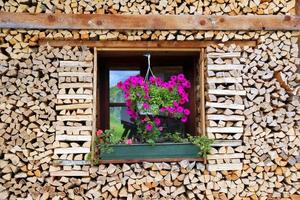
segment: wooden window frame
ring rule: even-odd
[[[200,130],[201,131],[197,131],[199,121],[194,120],[194,133],[201,133],[202,135],[206,135],[206,131],[205,108],[205,89],[204,82],[205,84],[204,75],[204,67],[206,57],[205,54],[205,47],[197,47],[191,46],[187,47],[185,42],[182,42],[182,46],[178,45],[174,48],[167,48],[165,41],[162,41],[163,49],[159,42],[149,43],[158,46],[156,47],[151,46],[147,48],[141,48],[140,43],[136,41],[137,47],[135,48],[133,43],[124,42],[123,45],[131,44],[132,46],[128,48],[114,46],[110,48],[109,47],[101,48],[94,48],[95,56],[95,68],[98,68],[97,71],[100,71],[101,63],[101,58],[99,55],[104,52],[106,53],[121,52],[119,51],[128,52],[151,52],[149,53],[158,52],[174,52],[182,54],[185,52],[194,54],[194,58],[195,57],[199,58],[195,61],[199,63],[192,63],[197,67],[194,67],[194,73],[198,73],[198,77],[196,74],[194,77],[194,105],[190,104],[190,105],[194,106],[193,110],[195,118],[198,115],[201,123]],[[99,160],[99,164],[114,163],[133,163],[149,161],[150,162],[174,162],[179,161],[186,158],[168,158],[164,159],[160,158],[160,159],[124,160]],[[100,90],[94,86],[95,92],[97,97],[93,100],[97,103],[95,107],[95,119],[97,123],[94,123],[95,129],[94,133],[93,138],[95,137],[95,132],[99,126],[101,113],[101,107],[99,99]],[[98,74],[94,76],[96,86],[98,87],[100,83],[99,80],[99,72],[96,73]],[[198,84],[200,86],[198,92],[200,92],[200,104],[196,96],[196,88]],[[204,159],[199,157],[200,158],[188,158],[188,160],[193,161],[204,161]],[[200,116],[197,114],[200,105]],[[180,44],[180,42],[175,42],[176,44]],[[122,44],[122,42],[119,42],[118,45]],[[93,148],[91,152],[95,152]],[[203,77],[202,81],[200,77]],[[199,78],[200,80],[195,79]]]
[[[138,51],[139,55],[138,56],[134,55],[133,56],[125,52],[125,54],[117,57],[118,59],[114,61],[113,57],[100,56],[101,53],[96,56],[100,58],[97,64],[98,70],[97,79],[98,95],[97,100],[98,105],[96,113],[97,113],[96,124],[97,128],[104,130],[109,128],[109,108],[114,104],[119,105],[121,103],[113,103],[109,102],[109,95],[108,82],[107,78],[109,75],[109,70],[113,68],[119,68],[130,69],[125,65],[139,66],[146,66],[147,64],[146,59],[142,57],[144,51]],[[188,77],[192,77],[191,84],[192,82],[192,87],[189,93],[190,98],[190,102],[189,107],[191,111],[191,115],[189,116],[189,120],[186,125],[187,132],[193,135],[198,135],[196,130],[197,124],[196,120],[198,103],[197,102],[196,87],[199,83],[197,81],[198,76],[196,75],[197,71],[196,67],[198,66],[199,55],[198,51],[192,54],[182,55],[182,52],[178,51],[179,56],[175,58],[175,55],[169,55],[162,58],[162,55],[156,56],[154,55],[151,62],[154,67],[154,65],[159,66],[178,65],[183,67],[183,73]],[[146,73],[145,68],[139,68],[143,76]]]

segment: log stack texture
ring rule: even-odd
[[[291,199],[300,194],[300,103],[296,90],[299,86],[300,76],[297,72],[298,58],[298,32],[264,31],[234,31],[230,32],[220,31],[126,31],[95,31],[83,30],[79,31],[59,30],[15,30],[1,29],[0,36],[0,185],[0,199],[149,199],[263,199],[280,198]],[[90,146],[90,127],[92,122],[65,121],[63,116],[90,115],[93,111],[89,108],[64,109],[64,104],[89,104],[91,100],[78,98],[87,98],[94,92],[89,89],[91,81],[88,75],[83,78],[67,76],[66,72],[89,73],[95,72],[89,65],[93,60],[93,50],[82,47],[69,47],[55,48],[48,46],[38,46],[38,39],[119,40],[216,40],[222,42],[230,40],[258,40],[257,47],[221,46],[207,47],[207,78],[214,80],[220,77],[226,77],[238,80],[234,85],[219,83],[215,85],[207,82],[207,115],[244,116],[243,121],[208,120],[207,127],[211,129],[209,136],[221,140],[218,147],[214,147],[208,164],[219,164],[228,163],[225,157],[220,159],[217,154],[234,154],[242,165],[240,170],[208,171],[204,163],[183,161],[170,163],[156,163],[116,164],[92,166],[84,159],[86,151],[75,154],[61,155],[54,151],[58,148],[70,148],[75,147],[86,148]],[[0,11],[39,13],[94,13],[117,14],[223,14],[234,15],[257,14],[295,14],[295,0],[258,1],[254,0],[232,1],[223,0],[209,1],[182,0],[140,1],[118,0],[96,1],[39,1],[10,0],[0,2]],[[238,57],[229,59],[210,58],[209,53],[240,52]],[[246,92],[233,95],[208,94],[210,90],[241,90]],[[211,70],[218,64],[236,66],[238,69],[217,71]],[[85,126],[87,130],[67,132],[63,130],[64,126]],[[213,133],[229,125],[238,133]],[[78,134],[83,141],[60,141]],[[77,175],[54,174],[62,170],[77,171]],[[238,146],[232,148],[225,140],[234,140]],[[85,83],[77,88],[68,88],[78,83]],[[219,107],[225,104],[231,108]],[[77,66],[65,66],[71,63]]]
[[[58,85],[59,91],[56,97],[57,101],[56,110],[57,114],[56,133],[54,149],[55,159],[53,163],[59,166],[55,167],[54,165],[50,171],[50,176],[89,176],[88,167],[83,165],[89,164],[87,159],[91,154],[92,132],[95,131],[94,126],[96,122],[94,119],[94,111],[93,106],[95,102],[93,93],[96,86],[94,84],[94,73],[93,54],[86,48],[80,51],[72,48],[68,48],[61,52],[64,60],[59,61],[58,74]]]
[[[83,13],[114,14],[128,14],[126,13],[135,14],[192,14],[215,15],[242,15],[254,13],[260,15],[264,15],[268,14],[272,15],[277,14],[283,14],[288,13],[295,14],[295,0],[276,0],[272,1],[264,0],[242,0],[238,1],[222,0],[205,0],[201,1],[193,0],[146,0],[148,1],[139,0],[135,1],[131,0],[98,0],[88,1],[84,0],[72,1],[66,1],[62,2],[57,0],[52,1],[50,0],[38,0],[34,1],[20,0],[11,0],[7,1],[0,1],[1,11],[16,12],[43,13]]]
[[[242,170],[242,163],[240,159],[244,158],[242,142],[242,137],[244,132],[243,125],[245,118],[243,111],[245,107],[243,99],[246,94],[243,85],[242,69],[245,67],[244,60],[242,58],[242,51],[241,47],[234,45],[227,47],[219,48],[207,47],[207,79],[206,77],[207,89],[206,112],[207,126],[206,131],[209,138],[215,140],[215,143],[222,143],[216,148],[214,147],[211,151],[211,155],[208,156],[208,164],[207,169],[210,171],[233,170]]]

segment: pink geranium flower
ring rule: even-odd
[[[183,122],[187,121],[190,114],[190,110],[185,108],[187,102],[189,102],[188,93],[186,89],[191,87],[190,83],[185,77],[182,73],[171,77],[169,81],[163,81],[161,78],[152,76],[147,80],[140,76],[132,76],[123,82],[118,82],[117,87],[123,90],[126,102],[127,112],[133,122],[137,122],[142,130],[141,133],[146,131],[149,133],[158,133],[157,130],[162,131],[161,120],[157,117],[146,117],[142,115],[139,110],[139,102],[142,106],[142,109],[146,110],[153,109],[154,113],[159,112],[163,112],[166,116],[173,117],[179,119]],[[171,98],[161,99],[161,103],[156,99],[150,99],[158,95],[153,91],[160,91],[158,90],[167,91],[172,95]],[[130,139],[126,142],[130,143],[133,141]],[[152,107],[152,103],[153,104],[157,105]]]
[[[133,143],[132,139],[127,139],[126,144],[132,145],[131,144]]]
[[[153,125],[148,123],[146,126],[146,130],[149,131],[151,131],[153,129]]]
[[[158,118],[155,118],[154,121],[157,126],[159,126],[161,122],[162,121]]]
[[[187,117],[185,116],[180,120],[184,123],[187,122]]]
[[[149,104],[145,102],[143,105],[144,109],[149,109],[150,107],[150,105]]]
[[[103,132],[101,129],[100,129],[96,131],[96,135],[99,136],[101,136]]]
[[[190,110],[186,109],[184,109],[184,113],[185,115],[189,115],[190,114]]]

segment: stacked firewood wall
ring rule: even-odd
[[[0,199],[6,199],[25,196],[45,184],[45,177],[49,176],[49,165],[53,151],[54,136],[55,130],[54,123],[56,119],[55,102],[57,92],[58,94],[56,68],[58,63],[52,62],[54,58],[57,59],[57,55],[48,48],[42,47],[34,50],[25,46],[22,48],[15,48],[9,47],[0,53],[0,145],[0,172],[1,176],[0,181]]]
[[[239,15],[255,13],[259,15],[276,14],[295,13],[295,0],[276,0],[272,1],[264,0],[246,0],[240,1],[218,0],[171,0],[149,0],[145,1],[139,0],[136,1],[132,0],[102,0],[104,1],[94,0],[88,1],[84,0],[72,1],[59,1],[43,0],[29,1],[12,0],[8,1],[0,1],[1,11],[18,12],[41,13],[88,13],[111,14],[115,14],[120,13],[124,14],[128,13],[133,14],[192,14],[215,15],[213,14],[222,15]]]
[[[199,31],[115,31],[103,30],[99,31],[77,30],[15,30],[1,29],[0,34],[0,199],[15,199],[19,198],[36,199],[83,199],[83,196],[89,199],[110,199],[114,198],[143,199],[228,199],[238,198],[252,199],[289,198],[295,194],[300,195],[300,132],[300,102],[294,91],[299,85],[300,77],[296,65],[299,64],[297,43],[298,32],[266,31]],[[238,152],[244,154],[242,170],[208,172],[201,162],[153,163],[88,166],[82,160],[65,162],[68,170],[78,169],[74,164],[79,165],[81,170],[90,172],[88,177],[50,177],[50,171],[65,168],[52,162],[60,157],[53,154],[55,145],[61,142],[55,141],[56,128],[55,123],[57,116],[68,112],[59,110],[60,101],[55,100],[60,92],[58,72],[60,67],[60,61],[84,61],[79,59],[83,49],[75,48],[54,49],[49,47],[37,47],[39,39],[51,39],[116,40],[128,40],[132,41],[145,40],[216,40],[222,42],[230,40],[258,40],[258,46],[254,48],[244,48],[239,59],[244,66],[241,71],[242,85],[247,94],[242,98],[244,108],[243,113],[245,117],[243,135],[238,139],[243,141],[243,145]],[[254,0],[233,1],[221,0],[212,1],[180,0],[161,0],[141,1],[119,0],[93,1],[52,1],[48,0],[26,1],[0,1],[0,11],[39,13],[91,13],[120,14],[224,14],[233,15],[256,14],[295,14],[295,0],[258,1]],[[213,150],[232,152],[232,148],[215,147]],[[72,146],[72,141],[61,145]],[[225,47],[219,47],[219,51],[225,51]],[[78,109],[77,113],[88,112]],[[75,55],[75,60],[70,56]],[[80,155],[80,160],[85,155]]]
[[[60,91],[58,72],[60,68],[60,60],[72,60],[70,54],[79,55],[78,48],[53,49],[49,47],[33,48],[28,48],[28,38],[37,32],[31,32],[8,30],[2,30],[1,47],[0,84],[1,112],[0,123],[1,157],[0,164],[1,178],[0,195],[1,199],[28,197],[34,199],[44,199],[58,197],[80,198],[84,194],[90,199],[97,198],[101,193],[106,200],[115,197],[120,198],[127,194],[131,197],[147,198],[193,198],[198,198],[245,197],[259,198],[276,197],[289,197],[294,194],[299,194],[300,188],[299,183],[300,159],[299,152],[300,136],[299,129],[300,107],[299,98],[291,94],[293,89],[297,87],[299,76],[296,72],[298,61],[297,33],[288,32],[257,32],[253,34],[249,32],[244,34],[263,41],[254,48],[244,48],[239,59],[244,66],[241,73],[242,79],[242,85],[247,94],[243,98],[245,120],[243,125],[244,131],[242,138],[244,146],[238,153],[244,153],[242,170],[234,171],[207,172],[202,163],[185,162],[177,163],[151,163],[123,165],[102,165],[89,168],[89,176],[80,178],[62,176],[55,178],[50,178],[50,167],[54,166],[51,162],[59,157],[52,155],[55,142],[55,130],[54,122],[57,116],[61,114],[56,108],[56,98]],[[69,162],[72,170],[75,162]],[[218,46],[220,51],[226,51],[223,47]],[[161,180],[169,180],[169,175],[171,181],[166,183]],[[76,57],[75,61],[83,61]]]
[[[240,46],[232,45],[228,47],[207,47],[207,76],[206,80],[207,86],[206,105],[207,127],[206,129],[208,137],[215,140],[215,142],[221,143],[218,147],[214,147],[208,157],[208,171],[225,170],[242,170],[242,164],[241,159],[244,158],[242,142],[242,138],[244,131],[243,122],[246,120],[243,112],[244,108],[244,104],[243,99],[246,94],[242,84],[243,83],[242,70],[245,66],[245,59],[242,59],[243,50]]]
[[[244,113],[246,119],[244,122],[245,129],[244,133],[245,155],[243,173],[249,174],[248,193],[258,193],[265,195],[271,192],[273,197],[277,197],[288,196],[288,194],[299,193],[300,189],[299,181],[300,163],[300,110],[299,108],[300,104],[299,97],[293,95],[291,91],[299,84],[299,73],[297,73],[297,64],[299,64],[297,40],[292,34],[271,33],[264,36],[264,42],[258,45],[257,48],[247,48],[242,56],[246,63],[246,67],[242,69],[243,77],[243,85],[246,92],[246,97],[244,101],[245,108]],[[250,176],[257,178],[251,180]],[[262,187],[265,190],[261,191]]]
[[[93,103],[95,103],[93,92],[94,84],[94,72],[93,55],[87,47],[80,50],[78,48],[64,47],[61,51],[64,60],[59,61],[58,74],[58,85],[59,91],[56,97],[57,101],[56,110],[57,114],[56,133],[54,147],[54,163],[56,166],[52,166],[50,173],[51,176],[89,176],[89,167],[84,165],[90,164],[86,159],[91,156],[92,133],[94,131],[94,114]]]

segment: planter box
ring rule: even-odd
[[[159,143],[154,145],[144,144],[135,144],[129,145],[125,144],[111,145],[113,151],[109,153],[105,152],[100,155],[102,161],[117,160],[141,160],[139,161],[166,159],[172,160],[189,159],[200,159],[199,154],[198,156],[199,149],[197,146],[190,143]]]

